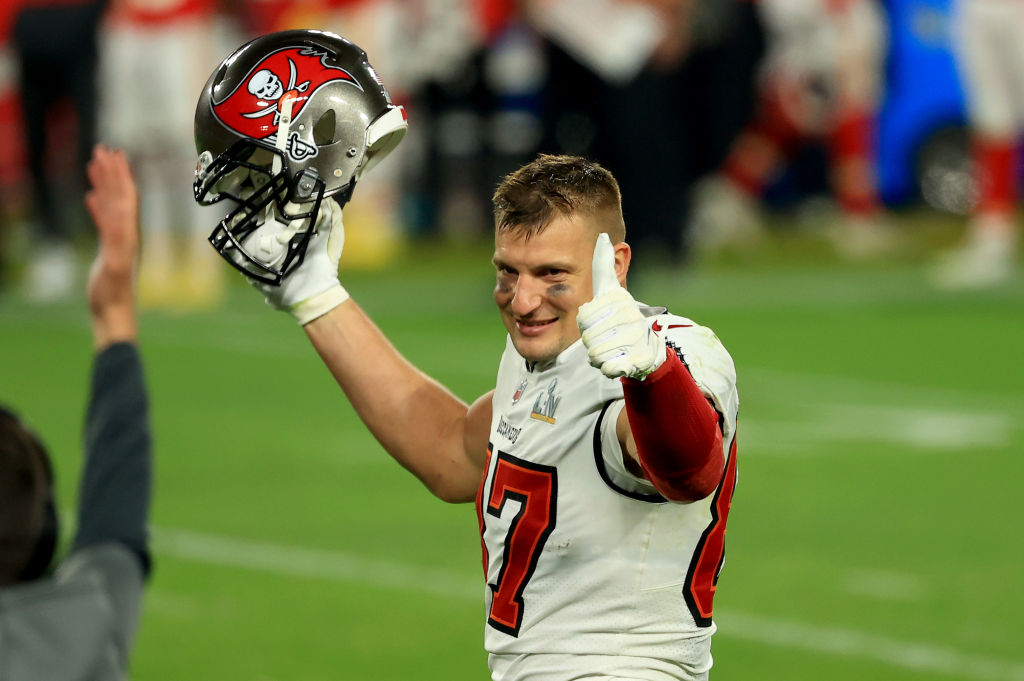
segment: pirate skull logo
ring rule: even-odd
[[[261,100],[270,101],[278,99],[284,93],[284,87],[279,77],[269,69],[262,69],[253,75],[248,84],[248,92]]]
[[[284,92],[304,93],[309,89],[311,81],[306,80],[298,84],[297,79],[298,70],[295,61],[289,58],[287,62],[289,69],[289,81],[286,89],[280,78],[270,68],[265,68],[258,71],[250,78],[247,88],[250,93],[259,98],[268,101],[278,100]],[[259,118],[270,114],[274,115],[273,124],[277,126],[280,113],[278,103],[273,106],[265,109],[243,114],[246,118]]]

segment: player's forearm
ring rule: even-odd
[[[646,476],[662,495],[673,501],[686,502],[704,498],[714,490],[720,481],[724,465],[723,441],[717,414],[708,402],[686,368],[670,348],[663,365],[643,381],[623,379],[624,394],[629,426],[636,444],[637,459]]]
[[[350,300],[303,327],[309,338],[364,423],[389,454],[416,476],[439,498],[453,502],[469,501],[474,498],[481,474],[465,456],[463,446],[467,405],[404,358],[354,301]]]

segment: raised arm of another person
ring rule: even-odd
[[[85,461],[79,489],[78,524],[70,556],[61,569],[67,576],[83,570],[96,570],[102,577],[114,608],[121,657],[125,660],[137,625],[142,583],[150,568],[147,527],[151,493],[152,451],[147,393],[138,349],[134,286],[139,239],[137,190],[124,153],[97,146],[87,169],[91,188],[85,199],[98,233],[98,251],[89,274],[87,294],[96,351],[84,431]]]
[[[87,167],[87,173],[91,188],[85,196],[86,206],[96,225],[99,247],[90,270],[87,291],[95,348],[98,353],[117,341],[135,343],[138,335],[134,283],[139,244],[138,209],[138,193],[127,160],[122,152],[97,146]]]

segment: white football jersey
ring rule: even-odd
[[[616,435],[616,420],[624,405],[622,385],[589,364],[585,346],[578,340],[546,367],[530,366],[508,341],[500,364],[494,396],[487,468],[477,501],[484,555],[486,616],[485,639],[493,681],[556,681],[578,679],[704,680],[711,666],[712,600],[723,559],[725,526],[735,480],[735,434],[738,402],[733,361],[711,330],[660,309],[641,307],[654,328],[680,356],[720,417],[727,463],[721,484],[708,498],[689,504],[667,503],[646,480],[628,473]]]

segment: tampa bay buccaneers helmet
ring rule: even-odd
[[[408,129],[403,108],[395,106],[362,49],[339,35],[315,30],[289,30],[261,36],[238,48],[218,66],[202,89],[195,115],[195,140],[199,156],[193,190],[197,202],[206,206],[229,198],[235,204],[208,238],[226,260],[253,280],[276,285],[303,260],[307,244],[313,234],[322,202],[328,198],[344,206],[361,176],[395,148]]]

